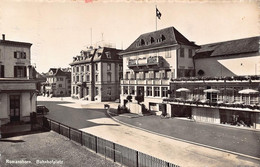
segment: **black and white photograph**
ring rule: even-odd
[[[260,167],[260,0],[84,0],[0,0],[0,167],[172,167]]]

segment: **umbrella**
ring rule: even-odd
[[[207,89],[202,92],[206,93],[219,93],[220,91],[216,89]]]
[[[237,93],[242,94],[254,94],[259,93],[259,91],[251,89],[243,89],[245,90],[241,90]]]
[[[180,88],[175,91],[177,92],[190,92],[190,90],[186,88]]]

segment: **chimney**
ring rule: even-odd
[[[5,34],[2,34],[2,39],[4,42],[5,38]]]

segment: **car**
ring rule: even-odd
[[[42,105],[37,105],[36,112],[38,114],[46,114],[50,111],[49,110],[46,106]]]

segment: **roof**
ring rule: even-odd
[[[50,68],[49,73],[51,71],[54,73],[52,74],[47,73],[46,77],[51,76],[70,76],[71,74],[71,72],[63,71],[62,69],[58,68],[59,69],[55,68]]]
[[[80,53],[82,54],[79,56],[73,57],[73,62],[68,65],[74,66],[73,65],[81,64],[85,64],[90,63],[93,59],[94,55],[96,51],[96,49],[90,48],[86,50],[82,50]]]
[[[31,43],[23,42],[12,41],[6,40],[0,40],[0,45],[4,45],[15,46],[22,46],[31,47],[32,44]]]
[[[100,47],[100,49],[99,47],[94,55],[93,62],[102,61],[119,61],[123,62],[123,60],[119,58],[119,57],[118,53],[123,50],[121,50],[114,48],[104,47]]]
[[[174,27],[170,27],[156,31],[151,32],[140,35],[127,49],[119,53],[122,54],[130,52],[134,52],[143,50],[148,49],[159,47],[175,45],[179,44],[182,45],[186,45],[191,46],[198,47],[197,45],[190,41],[185,37],[176,29]]]
[[[258,36],[254,37],[240,39],[228,41],[216,43],[207,44],[205,45],[201,45],[201,48],[197,50],[195,55],[194,58],[205,58],[219,56],[223,56],[239,54],[246,53],[258,52],[259,50],[259,43],[260,37]]]

